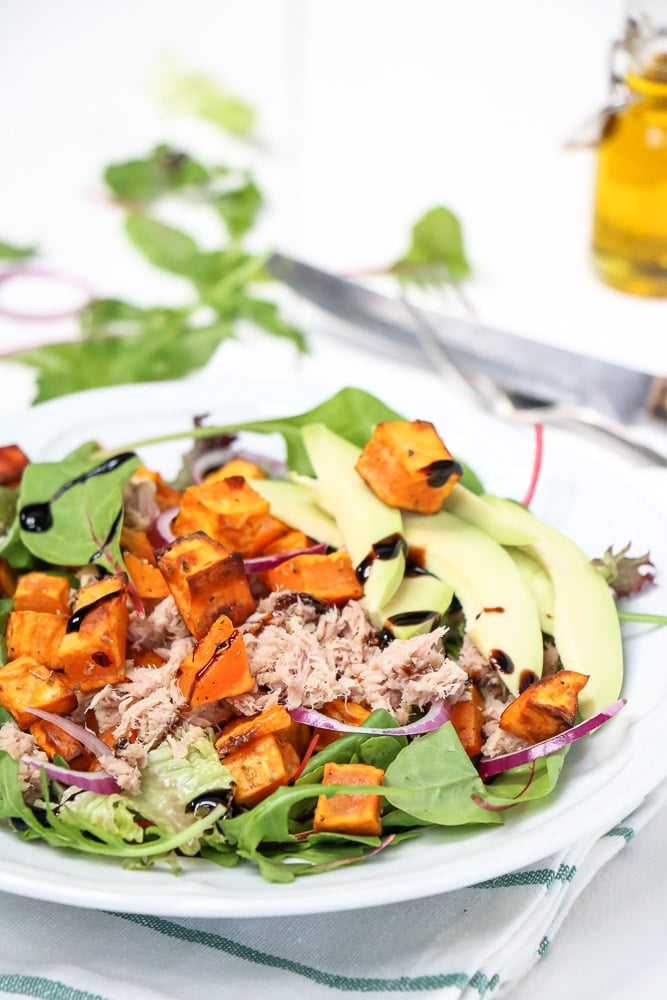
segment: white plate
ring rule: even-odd
[[[600,731],[572,747],[557,792],[544,802],[528,803],[505,814],[505,825],[474,831],[452,828],[407,842],[364,863],[286,885],[265,883],[252,866],[222,869],[202,861],[188,860],[179,878],[159,867],[143,872],[123,870],[118,863],[56,850],[41,843],[23,843],[6,829],[0,830],[0,889],[17,894],[87,907],[166,915],[250,917],[353,909],[431,895],[491,878],[539,860],[581,838],[603,833],[634,808],[667,773],[663,737],[667,674],[664,668],[667,631],[635,626],[626,631],[626,708]],[[231,380],[216,386],[195,381],[131,386],[88,392],[39,406],[1,429],[3,443],[17,440],[35,460],[59,460],[71,448],[93,437],[110,446],[189,427],[193,414],[207,413],[221,422],[299,412],[323,400],[338,386],[299,379]],[[577,440],[547,431],[543,471],[532,509],[578,541],[592,557],[612,543],[616,549],[631,541],[635,554],[650,550],[658,571],[667,569],[667,536],[664,519],[639,493],[617,462]],[[467,460],[479,471],[488,489],[521,499],[529,480],[533,450],[532,430],[515,430],[448,404],[436,379],[414,377],[384,382],[378,394],[406,416],[434,420],[450,449]],[[147,463],[174,472],[185,442],[141,450]],[[667,611],[659,586],[635,601],[634,608],[651,611]]]

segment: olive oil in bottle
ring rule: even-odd
[[[608,118],[598,147],[593,230],[593,261],[599,275],[607,284],[630,293],[649,296],[667,296],[667,0],[631,4],[633,14],[627,18],[625,39],[615,47],[615,54],[622,53],[624,66],[615,83],[626,92],[623,106]]]

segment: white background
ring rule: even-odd
[[[123,296],[150,304],[178,300],[187,292],[176,278],[166,279],[138,258],[123,236],[121,215],[105,198],[100,176],[106,163],[144,154],[162,140],[206,159],[253,167],[269,203],[255,237],[258,248],[274,246],[344,272],[386,264],[404,250],[410,225],[425,210],[441,202],[461,218],[474,271],[468,293],[480,317],[515,331],[667,375],[667,301],[635,299],[602,286],[594,276],[589,259],[594,153],[564,151],[565,139],[606,97],[608,47],[622,25],[620,0],[247,0],[113,0],[0,0],[0,240],[41,246],[44,262],[86,279],[98,294]],[[516,999],[538,995],[582,997],[592,990],[591,964],[600,993],[620,999],[630,995],[614,972],[616,992],[601,972],[608,936],[622,919],[608,904],[610,884],[601,896],[594,886],[574,911],[549,956]],[[169,53],[189,67],[209,73],[257,107],[259,132],[252,146],[226,138],[210,124],[164,114],[150,92],[158,60]],[[641,888],[632,907],[632,885],[643,876],[632,846],[616,874],[625,875],[622,915],[638,932],[619,936],[617,956],[624,944],[647,972],[643,997],[657,996],[650,963],[660,945]],[[33,388],[28,370],[0,363],[0,415],[25,406]],[[69,323],[47,330],[0,319],[0,353],[45,337],[71,334]],[[661,869],[651,840],[652,884]],[[203,242],[215,238],[198,219]]]

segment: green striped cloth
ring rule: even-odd
[[[621,851],[667,800],[667,783],[604,837],[582,841],[540,863],[461,890],[423,900],[343,913],[267,919],[185,919],[90,911],[0,894],[0,997],[26,997],[56,1000],[190,1000],[195,995],[254,1000],[268,996],[273,1000],[356,998],[372,994],[380,1000],[399,994],[457,1000],[490,1000],[511,995],[512,989],[546,953],[572,905],[603,865]]]

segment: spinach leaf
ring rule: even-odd
[[[58,463],[30,463],[24,471],[20,489],[19,512],[31,508],[41,512],[48,511],[52,524],[45,530],[28,530],[20,528],[21,539],[26,548],[38,558],[56,566],[82,566],[94,561],[114,573],[122,564],[120,545],[120,531],[122,523],[122,496],[124,487],[141,463],[137,455],[119,456],[116,463],[102,471],[99,463],[83,460],[68,460]]]
[[[36,255],[37,251],[36,247],[22,247],[0,240],[0,260],[17,261],[21,261],[26,260]]]
[[[418,819],[441,825],[458,825],[472,823],[501,823],[503,818],[498,813],[488,811],[475,804],[473,796],[484,797],[484,786],[474,766],[463,749],[452,724],[448,722],[436,730],[413,740],[388,767],[384,777],[385,796],[388,802]]]
[[[429,211],[413,225],[411,245],[405,255],[388,268],[388,272],[395,275],[403,281],[421,284],[440,284],[449,281],[460,281],[469,276],[471,268],[465,253],[461,224],[455,215],[448,209],[440,205]]]

